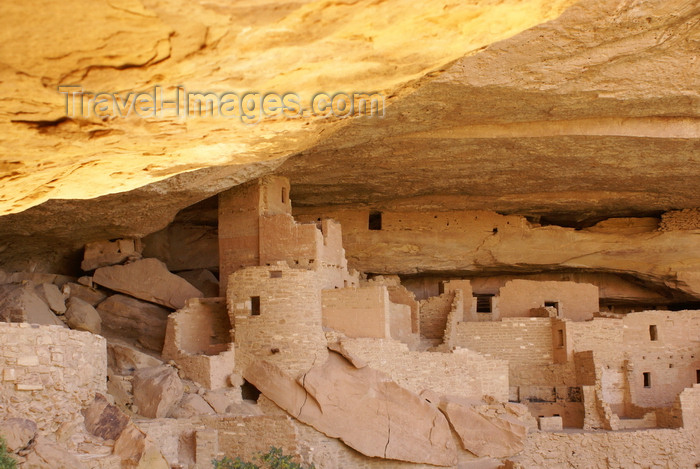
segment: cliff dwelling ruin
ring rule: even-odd
[[[510,0],[504,2],[318,1],[282,2],[74,1],[36,6],[37,23],[27,25],[28,6],[11,0],[1,8],[5,46],[0,47],[0,129],[0,389],[0,469],[7,457],[26,469],[210,469],[225,456],[248,461],[275,446],[302,467],[379,469],[684,468],[700,468],[700,75],[697,60],[700,11],[694,1]],[[177,112],[142,115],[152,90],[152,106],[169,102],[157,93],[197,93],[198,114],[183,116],[179,97],[170,103]],[[236,120],[222,115],[224,94],[236,95]],[[335,102],[353,90],[351,111]],[[323,90],[329,106],[317,105]]]

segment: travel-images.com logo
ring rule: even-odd
[[[319,118],[384,117],[384,95],[377,93],[355,92],[317,93],[304,101],[297,93],[251,92],[240,93],[231,91],[216,92],[204,91],[190,91],[181,85],[171,89],[166,93],[161,85],[156,85],[147,91],[113,92],[94,92],[86,91],[79,85],[65,85],[58,87],[58,92],[65,96],[65,113],[67,117],[96,117],[104,119],[136,117],[143,118],[215,118],[236,119],[245,124],[255,124],[268,119],[295,119],[307,117]]]

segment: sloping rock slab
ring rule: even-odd
[[[135,339],[147,349],[160,352],[163,347],[169,310],[160,306],[123,295],[113,295],[98,305],[97,310],[102,320],[102,327],[115,332],[121,337]]]
[[[193,298],[202,298],[203,294],[183,278],[169,272],[164,263],[157,259],[149,258],[122,265],[103,267],[96,269],[93,278],[94,282],[107,288],[118,291],[143,300],[155,303],[174,309],[184,308],[186,300]]]
[[[523,450],[527,433],[527,427],[516,419],[505,416],[498,417],[480,413],[476,408],[457,401],[448,397],[443,397],[440,403],[440,409],[447,417],[450,423],[459,436],[463,447],[467,450],[479,457],[502,458],[512,456]]]
[[[244,373],[245,379],[252,383],[267,397],[296,418],[331,437],[339,438],[349,446],[368,456],[444,466],[456,465],[456,452],[448,422],[438,409],[415,394],[397,385],[386,375],[367,366],[358,369],[338,353],[331,353],[325,364],[314,367],[302,377],[303,386],[293,380],[274,365],[264,361],[255,362]]]

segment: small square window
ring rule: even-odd
[[[474,295],[476,299],[476,313],[492,313],[492,301],[493,295]]]
[[[545,301],[544,303],[544,307],[547,308],[554,308],[558,316],[560,315],[559,304],[559,302],[555,301]]]

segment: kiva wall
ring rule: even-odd
[[[23,323],[0,323],[0,368],[2,372],[2,391],[0,395],[0,418],[27,418],[35,421],[41,430],[52,433],[64,422],[72,420],[86,406],[92,402],[96,393],[106,394],[107,355],[105,339],[92,333],[72,330],[58,326],[42,326]]]
[[[322,330],[321,291],[316,273],[312,270],[289,268],[283,261],[273,266],[248,267],[230,275],[227,299],[229,316],[234,328],[237,370],[243,371],[254,356],[271,361],[293,375],[307,370],[315,360],[323,362],[327,354],[325,337]]]

